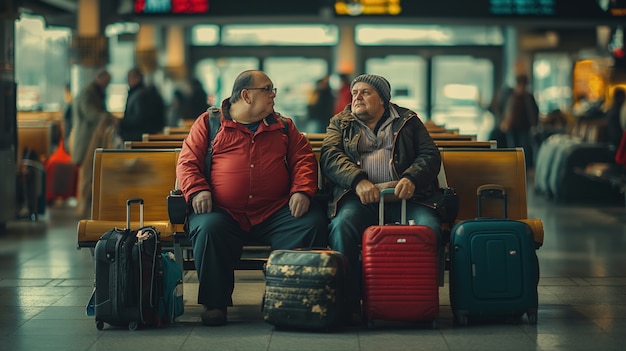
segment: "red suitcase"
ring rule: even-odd
[[[386,194],[393,194],[393,189],[386,189],[381,192],[381,200],[379,210],[379,224],[365,229],[362,240],[363,283],[364,316],[371,328],[375,319],[391,321],[431,321],[434,329],[438,329],[439,303],[438,262],[437,258],[438,246],[436,234],[430,227],[415,225],[406,225],[406,201],[402,201],[402,225],[384,225],[384,199]]]

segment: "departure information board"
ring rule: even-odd
[[[353,16],[366,15],[391,15],[393,16],[401,14],[402,11],[401,0],[362,0],[358,1],[350,0],[337,0],[335,3],[335,13],[338,15],[349,15]]]
[[[206,13],[209,9],[209,0],[134,0],[134,13],[171,14],[201,14]]]
[[[141,15],[197,15],[213,17],[222,16],[265,16],[298,15],[317,16],[329,9],[338,17],[411,17],[451,19],[502,19],[506,21],[510,18],[549,20],[554,19],[594,21],[604,24],[603,20],[616,20],[620,21],[626,18],[626,0],[434,0],[266,0],[134,0],[134,13]]]
[[[556,12],[555,0],[490,0],[489,7],[489,13],[493,15],[502,15],[545,16],[553,16]]]

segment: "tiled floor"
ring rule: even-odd
[[[229,310],[229,324],[224,327],[211,328],[200,326],[199,319],[200,306],[195,304],[196,283],[195,274],[187,274],[185,286],[186,312],[176,326],[167,329],[130,331],[122,329],[97,330],[93,318],[85,315],[85,306],[93,285],[93,262],[89,250],[75,250],[76,219],[72,217],[72,210],[61,206],[51,208],[39,222],[20,221],[8,222],[7,233],[0,235],[0,350],[334,350],[569,350],[626,350],[626,212],[623,205],[555,205],[529,191],[529,218],[542,218],[545,228],[545,245],[538,252],[542,276],[539,287],[539,320],[537,325],[529,325],[524,318],[520,324],[484,323],[463,327],[454,325],[450,308],[447,284],[440,289],[441,314],[439,331],[410,324],[384,324],[373,330],[355,327],[332,333],[277,331],[263,321],[260,308],[263,289],[263,278],[260,271],[238,271],[234,298],[235,306]]]

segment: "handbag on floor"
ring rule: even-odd
[[[166,324],[170,324],[175,322],[175,319],[184,313],[183,288],[183,274],[182,270],[175,260],[173,253],[169,252],[161,254],[161,265],[163,273],[163,286],[162,303],[159,304],[159,313],[161,317],[161,321]]]
[[[426,200],[418,201],[418,203],[435,210],[442,223],[453,225],[458,215],[459,207],[459,200],[455,189],[448,186],[447,179],[445,173],[444,165],[442,160],[438,177],[439,189],[436,189],[432,196]]]

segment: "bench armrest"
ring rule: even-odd
[[[187,212],[187,204],[181,190],[175,189],[170,191],[170,193],[167,197],[167,206],[169,219],[172,224],[183,224],[186,222]]]

